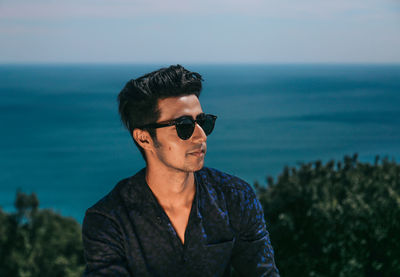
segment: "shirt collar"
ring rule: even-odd
[[[146,168],[143,168],[133,176],[128,179],[126,186],[123,187],[121,191],[121,196],[124,200],[128,208],[137,210],[141,213],[147,213],[151,211],[156,211],[155,207],[159,206],[155,197],[148,185],[147,185],[145,177],[146,172]],[[199,220],[201,219],[201,215],[199,209],[199,200],[201,196],[202,192],[201,178],[198,172],[194,172],[194,176],[196,191],[192,208],[194,208],[194,214],[196,219]],[[157,213],[156,216],[160,216]]]

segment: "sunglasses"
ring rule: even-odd
[[[146,128],[161,128],[175,125],[178,136],[180,138],[183,140],[189,139],[192,135],[194,131],[195,127],[195,123],[198,123],[203,130],[207,136],[213,131],[217,117],[214,115],[201,113],[197,116],[195,120],[190,116],[184,116],[168,121],[156,123],[149,124],[139,127],[139,129]]]

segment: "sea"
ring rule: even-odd
[[[200,99],[203,110],[218,116],[214,131],[208,138],[205,165],[238,176],[252,185],[257,182],[265,186],[268,175],[276,180],[285,166],[297,167],[301,164],[320,160],[325,163],[331,160],[340,161],[345,156],[357,153],[360,161],[373,163],[376,156],[387,157],[391,160],[400,160],[400,64],[228,64],[222,65],[184,64],[189,70],[199,72],[203,78],[203,89]],[[95,203],[111,190],[119,180],[133,175],[145,165],[129,134],[120,121],[117,106],[117,95],[128,80],[169,65],[165,64],[96,64],[4,65],[0,66],[0,205],[3,211],[13,212],[16,192],[36,193],[40,201],[40,207],[52,209],[81,223],[86,209]]]

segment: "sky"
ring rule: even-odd
[[[255,0],[116,0],[0,0],[0,64],[19,63],[400,63],[400,0]]]

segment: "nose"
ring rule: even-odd
[[[194,131],[192,137],[193,140],[197,142],[205,142],[207,139],[207,137],[204,131],[198,123],[196,122]]]

